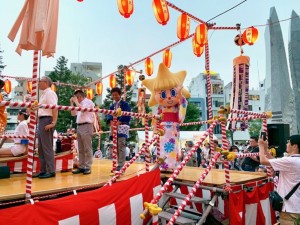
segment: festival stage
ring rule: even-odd
[[[94,159],[92,167],[92,173],[89,175],[77,174],[75,175],[70,172],[57,172],[55,178],[41,179],[37,178],[33,178],[32,187],[32,197],[50,194],[63,192],[65,191],[79,189],[88,186],[95,186],[100,187],[104,185],[108,180],[112,178],[111,174],[112,164],[112,160],[100,159]],[[11,177],[6,179],[0,179],[0,201],[4,201],[9,200],[25,198],[26,172],[21,174],[11,174]],[[126,180],[139,174],[145,173],[145,163],[135,163],[130,166],[122,176],[117,180]]]
[[[112,160],[103,159],[95,159],[92,168],[92,173],[89,175],[84,175],[80,174],[74,175],[70,172],[57,172],[55,178],[44,179],[34,178],[32,184],[32,197],[57,193],[79,189],[87,186],[102,187],[111,177]],[[10,178],[0,180],[0,201],[5,201],[24,198],[26,178],[26,173],[20,174],[11,174]],[[230,179],[232,184],[240,184],[262,179],[266,177],[266,175],[262,173],[231,171],[230,172]],[[213,186],[221,186],[225,184],[225,174],[224,170],[212,169],[203,182],[204,185]],[[190,182],[196,182],[199,177],[205,170],[201,168],[191,167],[185,167],[176,180]],[[117,180],[126,180],[138,174],[145,173],[145,163],[141,162],[136,162],[130,166],[122,176]],[[170,174],[161,173],[162,178],[172,176]]]

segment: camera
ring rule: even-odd
[[[267,136],[266,132],[262,132],[261,131],[260,136],[265,142],[267,140]]]

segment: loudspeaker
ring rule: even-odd
[[[286,144],[290,134],[289,124],[267,124],[268,136],[268,140],[269,146],[275,146],[277,150],[276,153],[276,157],[281,157],[286,150]]]

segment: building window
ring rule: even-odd
[[[258,101],[260,100],[260,95],[249,95],[249,100]]]
[[[252,105],[248,105],[248,109],[249,111],[253,111],[253,109]]]
[[[223,94],[223,85],[221,84],[212,84],[212,94]]]

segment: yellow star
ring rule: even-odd
[[[151,94],[151,96],[148,104],[150,107],[156,105],[157,103],[155,100],[154,95],[155,97],[155,92],[162,90],[166,90],[180,86],[182,86],[184,81],[186,77],[186,71],[180,71],[176,73],[172,73],[164,64],[165,63],[160,63],[158,71],[157,76],[156,78],[146,79],[142,81],[142,85],[143,85],[150,90]],[[184,88],[182,90],[182,95],[187,98],[189,98],[190,94],[188,90]]]

